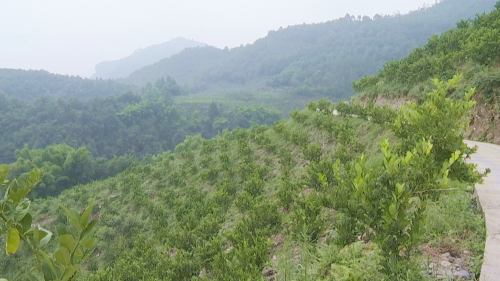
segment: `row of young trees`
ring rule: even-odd
[[[293,122],[278,121],[272,127],[256,126],[249,130],[238,130],[220,135],[210,140],[194,137],[177,146],[174,154],[168,154],[159,158],[161,168],[146,173],[166,173],[164,178],[150,185],[159,187],[146,190],[138,185],[134,192],[140,203],[157,221],[153,223],[155,236],[139,236],[125,253],[116,255],[117,262],[102,267],[94,277],[104,281],[108,278],[142,278],[187,279],[196,276],[217,280],[261,279],[263,267],[269,263],[273,252],[270,237],[276,233],[282,233],[294,241],[314,245],[333,227],[332,241],[339,247],[348,247],[360,236],[365,235],[376,244],[380,252],[382,271],[349,272],[353,278],[380,276],[391,279],[401,278],[408,273],[408,265],[425,227],[425,212],[427,204],[447,192],[449,180],[460,180],[473,183],[481,178],[474,166],[464,162],[464,157],[473,152],[463,145],[462,136],[467,114],[473,104],[470,98],[472,91],[463,96],[463,100],[454,101],[446,97],[447,91],[457,81],[437,82],[437,90],[429,94],[423,105],[410,104],[408,108],[396,112],[372,106],[370,112],[391,111],[383,123],[392,129],[398,142],[391,146],[386,139],[381,142],[382,159],[364,152],[366,148],[349,119],[339,120],[332,116],[333,109],[342,107],[325,100],[309,103],[310,111],[293,111],[290,115]],[[327,264],[316,272],[307,273],[308,262],[302,264],[301,274],[316,279],[325,279],[332,273],[333,264]],[[334,147],[327,150],[314,140],[316,130],[324,131],[333,138]],[[450,119],[443,123],[435,122],[445,115]],[[161,251],[169,252],[170,257],[162,256]],[[159,245],[165,245],[163,250],[154,250]],[[418,275],[420,270],[414,268],[412,274]],[[298,165],[301,161],[307,161],[305,167]],[[305,130],[293,124],[304,125]]]
[[[472,183],[480,178],[473,166],[465,163],[464,156],[472,152],[464,146],[462,139],[467,113],[471,106],[470,92],[457,102],[445,96],[456,80],[448,83],[436,82],[437,90],[429,94],[425,102],[386,114],[383,124],[392,131],[395,146],[383,139],[378,153],[370,149],[371,145],[384,131],[377,124],[365,126],[379,133],[363,132],[361,118],[351,117],[353,110],[363,110],[351,104],[334,104],[326,100],[308,103],[308,110],[292,111],[290,120],[280,120],[269,126],[261,125],[246,129],[225,130],[210,140],[197,136],[189,137],[172,152],[165,152],[114,177],[69,190],[57,197],[36,201],[52,214],[51,206],[60,200],[81,200],[90,196],[98,198],[100,223],[96,230],[98,254],[88,261],[87,269],[81,272],[83,280],[139,280],[143,279],[184,280],[203,278],[214,280],[261,280],[265,266],[274,266],[270,272],[290,279],[369,278],[396,280],[411,273],[417,280],[422,278],[419,267],[412,267],[410,262],[427,223],[425,216],[427,205],[439,199],[440,195],[447,192],[449,180],[460,180]],[[295,253],[302,247],[314,252],[327,250],[331,255],[319,261],[303,252]],[[290,254],[272,259],[286,245],[291,245]],[[379,120],[370,117],[371,112],[384,111],[374,106],[366,110],[366,120]],[[342,108],[352,109],[348,116],[333,117],[334,108],[346,115]],[[339,254],[364,246],[365,252],[356,251],[356,257]],[[375,242],[369,247],[356,242],[360,236]],[[361,258],[370,266],[355,271]]]

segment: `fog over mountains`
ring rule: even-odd
[[[100,62],[95,68],[95,73],[90,78],[113,79],[126,77],[136,70],[155,63],[178,53],[187,48],[202,46],[207,46],[207,44],[184,38],[179,37],[166,42],[150,46],[146,48],[137,50],[132,54],[124,58],[116,60]]]

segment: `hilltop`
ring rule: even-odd
[[[132,54],[121,59],[102,62],[96,65],[94,74],[89,78],[115,79],[120,78],[125,78],[135,71],[169,57],[178,53],[187,48],[202,47],[206,46],[207,44],[179,37],[166,42],[146,47],[146,48],[137,50]]]
[[[96,97],[104,97],[122,94],[136,87],[126,85],[109,80],[97,80],[84,78],[77,76],[73,76],[54,74],[44,70],[32,70],[10,69],[0,68],[0,93],[10,98],[14,98],[26,101],[32,101],[40,97],[54,97],[82,99],[84,100]]]

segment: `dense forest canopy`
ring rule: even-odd
[[[498,69],[500,62],[500,2],[492,12],[478,15],[474,18],[460,20],[455,28],[449,30],[439,35],[433,35],[424,46],[416,48],[404,59],[388,61],[376,75],[368,75],[354,82],[352,87],[360,94],[397,96],[409,94],[414,97],[421,97],[424,91],[432,88],[431,78],[449,79],[457,73],[462,73],[463,82],[459,89],[475,87],[481,93],[486,101],[498,102],[500,95],[499,89],[500,83],[500,73]]]
[[[414,47],[424,44],[428,37],[452,27],[459,20],[492,9],[496,0],[444,0],[429,8],[423,8],[405,15],[377,16],[373,18],[347,15],[343,18],[324,23],[292,26],[269,32],[268,36],[258,40],[253,44],[231,49],[219,49],[212,47],[189,49],[169,58],[135,72],[124,81],[133,84],[142,85],[167,75],[172,76],[182,85],[186,85],[194,92],[217,90],[228,85],[237,85],[258,88],[268,87],[291,88],[294,92],[304,95],[327,96],[331,98],[347,98],[352,94],[351,81],[359,78],[368,73],[374,73],[388,60],[406,56]]]
[[[55,195],[73,185],[107,177],[121,171],[145,156],[173,149],[189,135],[198,134],[206,138],[212,137],[226,129],[233,129],[237,127],[249,127],[256,124],[270,124],[281,117],[280,112],[259,106],[232,107],[218,106],[213,102],[209,104],[195,104],[188,107],[176,105],[172,98],[183,93],[173,78],[166,77],[144,87],[140,94],[127,93],[114,96],[85,100],[48,97],[41,97],[30,103],[0,95],[0,126],[2,130],[0,137],[0,163],[11,163],[9,179],[23,175],[35,168],[40,168],[45,175],[38,188],[33,192],[33,196]]]
[[[40,97],[58,97],[65,98],[88,99],[96,97],[104,97],[121,94],[135,88],[109,80],[97,80],[82,78],[78,76],[72,76],[55,74],[42,70],[38,70],[4,69],[0,68],[0,92],[9,97],[27,101],[32,101]]]
[[[216,104],[192,108],[188,111],[174,104],[172,98],[179,90],[174,81],[167,78],[167,83],[164,78],[155,83],[160,89],[151,84],[144,88],[141,95],[127,93],[120,95],[83,101],[76,99],[69,99],[42,97],[29,104],[0,95],[0,125],[2,132],[0,139],[0,162],[7,163],[15,161],[14,151],[21,148],[26,144],[31,148],[42,148],[54,144],[65,143],[75,148],[84,146],[96,156],[108,158],[128,154],[139,156],[158,153],[167,150],[171,150],[189,134],[200,134],[208,138],[225,128],[246,127],[256,123],[271,123],[281,116],[278,112],[261,107],[217,109]]]
[[[114,79],[119,78],[125,78],[133,72],[141,68],[155,63],[161,60],[169,57],[187,48],[191,48],[201,46],[206,46],[206,44],[192,40],[187,39],[180,37],[178,37],[167,42],[150,46],[146,48],[137,50],[133,54],[118,60],[102,62],[96,65],[95,69],[96,71],[90,78]]]

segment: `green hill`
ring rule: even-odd
[[[467,88],[475,88],[477,93],[475,97],[478,103],[473,110],[472,121],[467,134],[469,138],[496,143],[500,143],[500,117],[499,113],[500,99],[500,2],[496,4],[496,9],[489,13],[477,15],[475,18],[462,20],[457,23],[457,27],[444,32],[440,35],[433,35],[424,46],[416,48],[406,58],[387,62],[383,68],[374,75],[368,75],[352,83],[359,98],[382,99],[389,103],[396,99],[418,99],[434,88],[431,78],[448,79],[457,74],[462,74],[462,81],[452,93],[459,93]]]
[[[453,250],[454,256],[462,260],[461,266],[474,274],[478,273],[484,242],[484,223],[481,216],[471,207],[471,200],[463,183],[453,179],[455,174],[450,172],[454,192],[445,192],[448,172],[444,173],[449,161],[443,164],[425,142],[414,143],[413,153],[401,153],[383,144],[381,153],[378,147],[381,135],[397,141],[401,132],[395,134],[383,126],[362,119],[332,115],[334,104],[325,100],[309,103],[307,109],[290,113],[291,119],[245,129],[226,130],[211,139],[191,136],[173,150],[151,157],[148,163],[138,164],[111,178],[73,187],[56,197],[35,200],[32,205],[37,223],[51,230],[66,219],[57,206],[61,202],[79,209],[91,198],[96,198],[96,206],[91,217],[100,219],[96,229],[97,245],[95,253],[86,265],[82,280],[267,280],[272,277],[281,280],[336,280],[350,278],[358,280],[391,279],[413,276],[411,280],[432,279],[434,275],[422,274],[422,265],[431,253]],[[17,255],[6,257],[0,255],[0,275],[15,280],[25,279],[26,272],[10,270],[16,266],[29,266],[24,248]],[[461,147],[460,131],[434,130],[433,140],[443,140],[442,135],[456,134],[460,141],[451,143],[452,150]],[[454,127],[461,119],[449,118],[446,126]],[[412,246],[417,240],[424,246],[414,253]],[[392,206],[392,195],[401,199],[396,208]],[[392,257],[399,262],[392,264],[386,262]],[[388,242],[382,237],[399,237]],[[457,153],[457,167],[463,165]],[[396,249],[397,257],[392,255],[390,249]],[[442,110],[455,110],[445,106]]]
[[[150,46],[136,51],[132,54],[124,58],[112,61],[108,61],[102,62],[96,65],[94,74],[89,78],[115,79],[128,77],[133,72],[142,68],[148,65],[151,65],[161,60],[176,54],[187,48],[190,48],[206,46],[206,44],[179,37],[166,42]]]
[[[55,74],[42,70],[0,69],[0,94],[2,93],[8,97],[15,98],[27,101],[32,101],[39,97],[58,97],[65,98],[88,99],[96,97],[104,97],[122,94],[134,88],[129,86],[109,80],[94,80],[72,76]]]
[[[406,15],[363,17],[355,17],[350,15],[324,23],[291,26],[274,31],[270,31],[268,35],[252,44],[231,49],[219,49],[212,47],[189,49],[131,74],[125,81],[137,85],[142,85],[168,75],[176,79],[181,85],[185,85],[194,92],[215,91],[225,88],[268,89],[273,88],[288,88],[296,94],[311,97],[327,96],[334,99],[345,98],[352,96],[351,81],[359,78],[368,73],[374,73],[388,60],[404,57],[415,47],[425,43],[429,36],[453,27],[459,19],[470,17],[476,14],[493,9],[495,0],[445,0],[431,7],[414,11]]]

